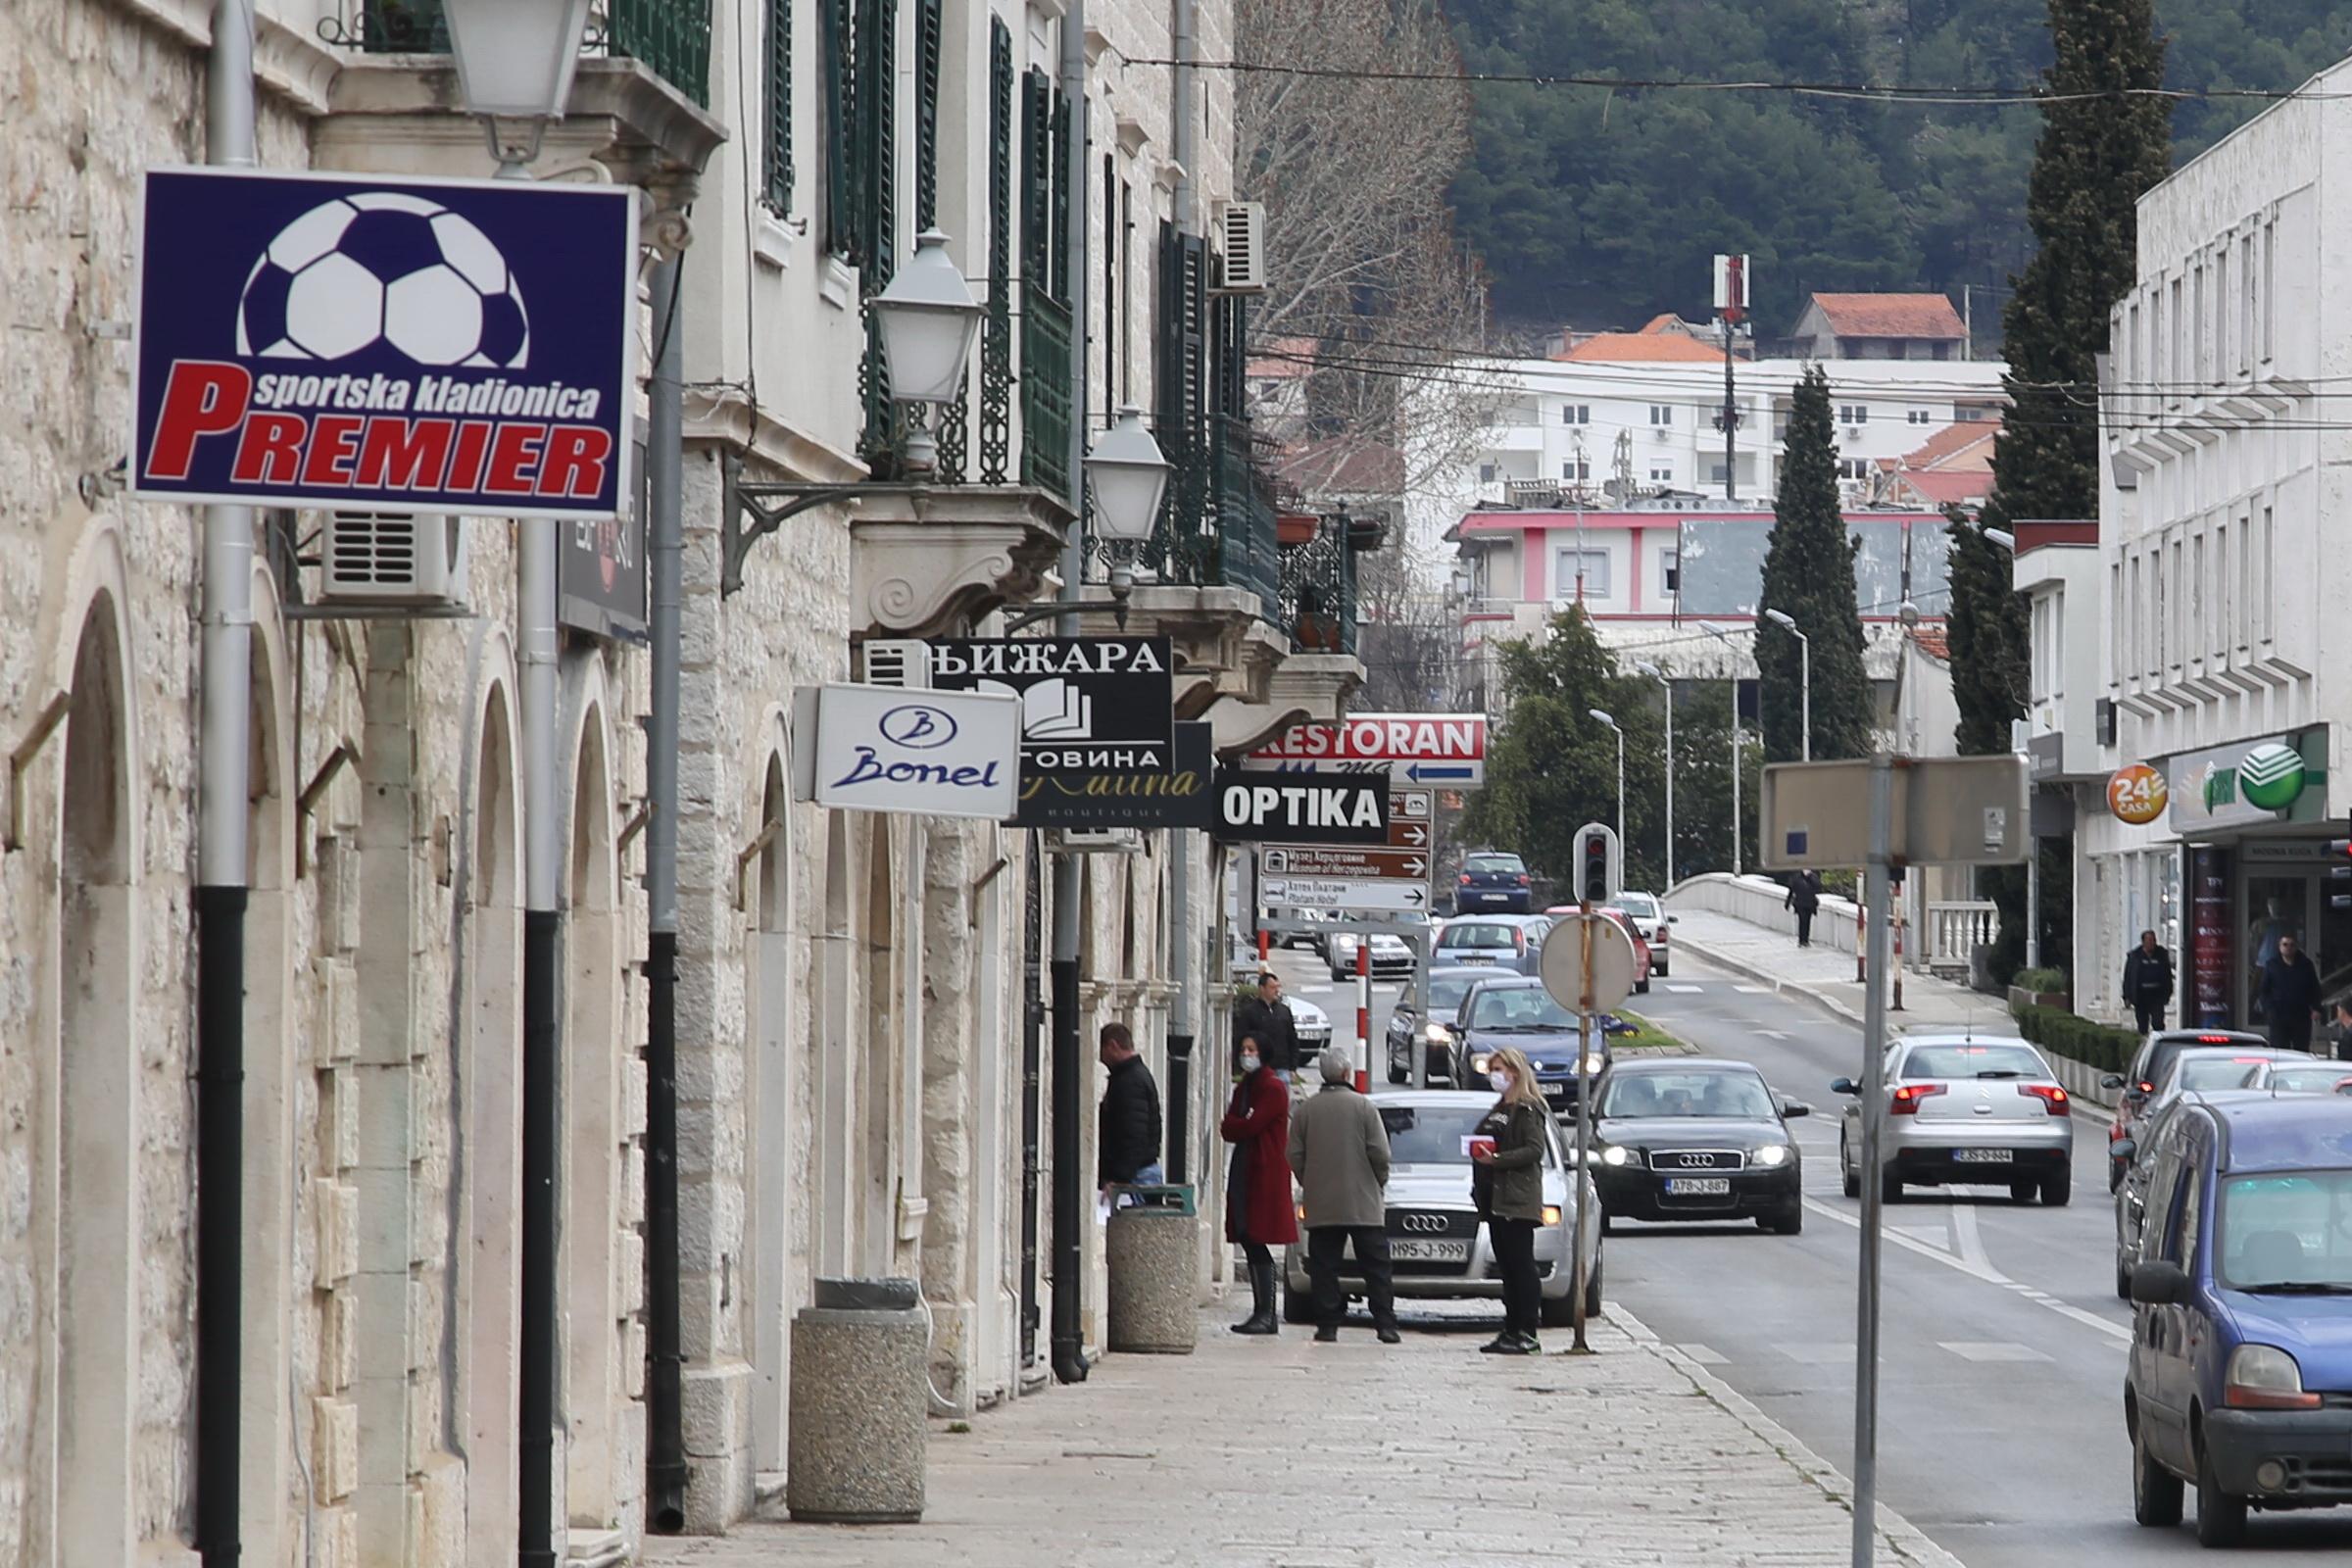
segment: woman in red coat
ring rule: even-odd
[[[1278,1330],[1272,1247],[1296,1242],[1298,1234],[1287,1149],[1289,1134],[1289,1090],[1281,1074],[1262,1064],[1255,1036],[1245,1035],[1241,1043],[1241,1075],[1220,1129],[1221,1137],[1234,1147],[1229,1169],[1226,1219],[1227,1239],[1242,1246],[1248,1260],[1254,1305],[1251,1317],[1232,1328],[1233,1333],[1273,1336]]]

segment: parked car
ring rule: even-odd
[[[1832,1090],[1851,1098],[1840,1128],[1839,1158],[1845,1196],[1859,1198],[1863,1179],[1879,1179],[1884,1202],[1899,1202],[1907,1185],[2008,1185],[2013,1200],[2059,1206],[2070,1202],[2074,1134],[2071,1098],[2036,1050],[2021,1039],[1981,1039],[1961,1033],[1907,1036],[1888,1046],[1886,1058],[1886,1113],[1882,1123],[1879,1170],[1861,1170],[1861,1086],[1848,1077],[1835,1080]]]
[[[1390,1139],[1392,1173],[1386,1197],[1386,1214],[1396,1297],[1407,1299],[1500,1298],[1502,1285],[1488,1232],[1472,1203],[1469,1143],[1479,1123],[1495,1102],[1493,1094],[1456,1091],[1385,1092],[1375,1100]],[[1570,1248],[1576,1227],[1574,1184],[1569,1179],[1568,1152],[1554,1130],[1543,1152],[1544,1215],[1535,1243],[1544,1325],[1556,1327],[1571,1321],[1573,1279]],[[1314,1316],[1303,1244],[1285,1250],[1285,1318],[1294,1323],[1311,1321]],[[1599,1311],[1603,1261],[1597,1225],[1585,1227],[1588,1315]],[[1352,1299],[1362,1296],[1362,1271],[1350,1253],[1340,1264],[1342,1287]]]
[[[1456,912],[1494,911],[1527,913],[1533,909],[1532,880],[1522,858],[1515,854],[1488,851],[1475,851],[1465,855],[1454,892]]]
[[[1554,922],[1546,915],[1504,915],[1500,916],[1457,916],[1441,926],[1433,951],[1432,965],[1494,967],[1531,975],[1537,972],[1542,942]]]
[[[1474,984],[1465,994],[1454,1022],[1458,1055],[1465,1060],[1471,1083],[1483,1082],[1492,1065],[1492,1052],[1505,1046],[1518,1048],[1530,1058],[1545,1102],[1557,1115],[1573,1112],[1579,1096],[1579,1021],[1575,1013],[1555,1001],[1538,978],[1498,974]],[[1597,1079],[1613,1059],[1605,1032],[1596,1025],[1585,1050],[1587,1074]]]
[[[2141,1526],[2166,1529],[2180,1523],[2186,1487],[2196,1488],[2196,1536],[2205,1546],[2234,1546],[2246,1536],[2248,1511],[2331,1507],[2352,1502],[2352,1110],[2331,1097],[2197,1096],[2184,1103],[2157,1152],[2148,1189],[2148,1231],[2129,1285],[2135,1308],[2123,1415],[2132,1446],[2134,1516]]]
[[[1417,1037],[1422,1040],[1427,1058],[1427,1075],[1430,1085],[1468,1087],[1457,1072],[1452,1024],[1464,995],[1474,983],[1493,978],[1495,971],[1490,966],[1461,965],[1432,969],[1427,979],[1428,1004],[1426,1024],[1418,1017],[1409,989],[1391,1011],[1386,1037],[1389,1081],[1393,1084],[1407,1084],[1411,1077],[1411,1042]]]
[[[1618,1062],[1596,1092],[1592,1166],[1606,1230],[1616,1218],[1700,1221],[1751,1217],[1762,1228],[1790,1236],[1801,1232],[1803,1188],[1799,1152],[1786,1126],[1788,1119],[1809,1115],[1811,1106],[1778,1097],[1753,1066],[1738,1061],[1674,1057]]]
[[[1670,927],[1675,918],[1665,910],[1660,899],[1655,894],[1626,891],[1619,894],[1617,904],[1632,920],[1636,933],[1649,947],[1650,974],[1662,978],[1669,976]]]
[[[2352,1062],[2320,1060],[2304,1061],[2279,1059],[2265,1062],[2252,1069],[2244,1084],[2245,1088],[2277,1094],[2328,1094],[2352,1096]]]
[[[1356,973],[1358,944],[1368,945],[1370,972],[1375,979],[1398,979],[1411,977],[1415,961],[1413,951],[1401,937],[1383,932],[1366,934],[1333,929],[1325,938],[1323,951],[1330,975],[1334,980],[1352,978]]]
[[[2148,1183],[2156,1164],[2157,1153],[2169,1144],[2185,1106],[2239,1093],[2235,1090],[2182,1095],[2142,1119],[2139,1132],[2124,1146],[2131,1152],[2125,1177],[2115,1193],[2115,1247],[2116,1294],[2120,1299],[2130,1300],[2131,1270],[2139,1259],[2144,1233]]]
[[[1631,938],[1635,955],[1635,993],[1646,995],[1650,990],[1652,974],[1659,972],[1655,968],[1655,954],[1629,911],[1620,906],[1603,906],[1598,912],[1616,922]]]
[[[1300,1071],[1305,1071],[1315,1056],[1333,1043],[1333,1025],[1329,1013],[1317,1004],[1294,994],[1283,999],[1292,1012]]]
[[[2134,1139],[2139,1128],[2153,1129],[2169,1108],[2185,1094],[2222,1091],[2243,1086],[2254,1070],[2275,1060],[2313,1061],[2307,1052],[2276,1050],[2261,1041],[2242,1041],[2228,1045],[2185,1045],[2167,1054],[2155,1077],[2155,1089],[2143,1096],[2133,1121]],[[2110,1141],[2111,1153],[2120,1145]]]
[[[1325,935],[1319,931],[1290,931],[1281,938],[1281,946],[1287,949],[1307,948],[1319,952]],[[1293,918],[1305,923],[1314,924],[1327,923],[1331,917],[1325,910],[1301,909],[1293,912]]]
[[[2220,1030],[2183,1029],[2156,1032],[2147,1037],[2124,1072],[2103,1078],[2103,1088],[2121,1092],[2115,1116],[2109,1130],[2109,1187],[2113,1192],[2123,1179],[2128,1162],[2113,1154],[2114,1145],[2132,1136],[2149,1099],[2177,1053],[2199,1046],[2268,1046],[2267,1038],[2257,1034]]]

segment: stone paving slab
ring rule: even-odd
[[[1494,1324],[1481,1316],[1410,1316],[1404,1345],[1381,1348],[1358,1319],[1338,1346],[1314,1346],[1303,1329],[1253,1342],[1226,1334],[1231,1308],[1210,1310],[1195,1356],[1106,1358],[1082,1388],[1054,1389],[979,1417],[966,1434],[932,1424],[928,1512],[920,1525],[851,1528],[750,1522],[726,1538],[651,1540],[643,1560],[657,1568],[714,1568],[772,1563],[807,1568],[1545,1568],[1604,1564],[1629,1568],[1840,1568],[1849,1561],[1851,1516],[1845,1480],[1710,1373],[1656,1339],[1615,1305],[1591,1330],[1596,1356],[1567,1356],[1562,1330],[1544,1358],[1495,1358],[1475,1353]],[[1880,1510],[1881,1562],[1958,1568],[1957,1562],[1889,1511]]]

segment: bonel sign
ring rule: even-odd
[[[636,190],[625,186],[172,169],[149,171],[142,204],[131,493],[154,501],[611,518],[629,510],[636,321]]]
[[[898,688],[840,683],[804,691],[795,746],[812,759],[811,794],[817,804],[836,808],[1005,820],[1017,807],[1020,705],[1017,699],[996,694],[910,691]]]

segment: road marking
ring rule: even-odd
[[[1942,1252],[1948,1252],[1949,1232],[1942,1227],[1900,1225],[1890,1225],[1886,1227],[1889,1234],[1898,1234]]]
[[[1777,1041],[1787,1041],[1792,1038],[1788,1033],[1781,1031],[1768,1029],[1760,1029],[1755,1031],[1759,1036]]]
[[[1693,1342],[1679,1347],[1682,1353],[1700,1365],[1717,1366],[1730,1364],[1730,1358],[1706,1345]]]
[[[1975,1205],[1963,1203],[1954,1205],[1949,1212],[1957,1255],[1988,1274],[1996,1273],[1982,1238]]]
[[[2006,1278],[1988,1264],[1980,1266],[1950,1252],[1924,1243],[1896,1229],[1886,1229],[1884,1239],[1986,1283],[1999,1286],[2021,1295],[2031,1288]],[[2115,1323],[2085,1310],[2058,1300],[2040,1300],[2034,1303],[2129,1345],[2133,1332],[2129,1325]],[[1848,1212],[1845,1206],[1806,1198],[1805,1206],[1831,1220],[1860,1231],[1861,1222],[1858,1213]]]
[[[1676,984],[1668,984],[1664,988],[1667,992],[1677,994],[1696,994],[1702,992],[1703,987],[1697,985]]]
[[[1812,1365],[1831,1365],[1853,1362],[1856,1354],[1856,1345],[1851,1342],[1803,1342],[1776,1347],[1780,1353],[1801,1364]]]
[[[1734,987],[1739,994],[1753,995],[1769,995],[1774,994],[1773,988],[1759,985],[1745,984],[1740,984]]]
[[[1939,1348],[1972,1362],[1994,1363],[2051,1362],[2054,1358],[2042,1351],[2017,1342],[1937,1342]]]

